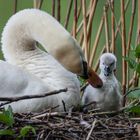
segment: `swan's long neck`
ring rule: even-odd
[[[58,60],[66,69],[74,73],[81,75],[85,74],[85,66],[84,68],[83,63],[85,60],[82,51],[79,45],[73,37],[65,30],[63,26],[58,23],[55,19],[48,14],[42,11],[35,9],[27,9],[20,12],[19,12],[11,17],[5,27],[2,34],[2,48],[4,55],[5,59],[9,62],[13,64],[17,64],[19,60],[20,61],[23,61],[23,58],[25,58],[27,54],[31,54],[35,52],[41,52],[37,47],[36,49],[35,43],[38,42],[43,46],[45,50]]]
[[[4,31],[2,35],[2,49],[4,53],[6,60],[12,63],[15,62],[21,58],[22,58],[22,55],[28,51],[36,50],[35,46],[35,42],[37,41],[49,52],[53,54],[56,50],[64,44],[65,44],[64,39],[65,41],[69,37],[69,33],[61,26],[59,25],[57,21],[52,18],[51,16],[44,12],[42,12],[38,10],[33,9],[31,10],[25,10],[11,17],[11,18],[4,29]]]

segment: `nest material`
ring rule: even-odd
[[[0,139],[13,139],[17,138],[22,127],[26,125],[30,125],[35,128],[36,132],[36,136],[31,132],[27,137],[23,138],[27,140],[29,139],[38,140],[55,140],[53,139],[62,140],[104,140],[102,139],[109,140],[137,140],[139,139],[137,130],[138,124],[139,123],[135,120],[131,120],[128,115],[127,115],[123,113],[119,114],[97,113],[90,113],[86,114],[79,112],[73,112],[72,114],[53,112],[48,113],[48,110],[46,114],[46,112],[38,113],[18,114],[14,114],[15,123],[13,128],[16,132],[15,136],[14,137],[4,136],[0,137]],[[2,124],[1,123],[1,128],[5,128],[6,127]]]

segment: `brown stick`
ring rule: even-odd
[[[111,15],[111,28],[112,26],[111,30],[112,34],[111,35],[112,42],[111,45],[112,53],[116,54],[115,53],[115,19],[113,14],[114,12],[114,0],[112,0],[111,3],[112,10]]]
[[[129,56],[130,46],[132,37],[132,33],[134,24],[134,19],[135,15],[136,11],[135,13],[136,5],[136,1],[134,0],[132,2],[132,12],[130,21],[130,25],[128,37],[127,50],[126,55]],[[129,78],[130,80],[129,72],[128,63],[127,66],[127,88],[129,88]]]
[[[136,11],[135,13],[136,5],[136,1],[134,0],[132,2],[132,12],[130,21],[130,25],[128,38],[127,49],[127,55],[129,53],[131,41],[132,37],[132,33],[134,24],[134,19],[135,15]]]
[[[57,90],[42,94],[34,95],[27,95],[23,96],[9,97],[0,97],[0,101],[8,101],[4,103],[2,103],[1,102],[0,107],[5,106],[3,105],[10,104],[12,102],[16,102],[20,100],[31,99],[36,98],[40,98],[49,96],[61,93],[62,92],[67,92],[67,89],[59,89],[61,90]]]
[[[120,34],[120,30],[119,30],[121,23],[121,18],[120,18],[116,28],[115,35],[115,40],[118,34],[119,32]],[[126,2],[124,11],[126,12],[127,9],[130,1],[128,0],[126,1],[128,2]],[[111,9],[112,13],[113,18],[114,16],[113,9],[112,11]],[[112,52],[114,51],[112,50],[111,50]],[[115,20],[115,19],[114,18],[114,20]],[[111,44],[111,46],[112,46],[112,45]],[[111,47],[111,49],[112,49],[112,48]],[[114,49],[115,51],[115,48]]]
[[[97,120],[95,119],[92,124],[92,126],[90,130],[86,139],[87,140],[89,140],[93,130],[94,129],[97,122]]]
[[[137,126],[138,136],[140,140],[140,125]],[[140,121],[140,118],[139,119]]]
[[[125,17],[124,4],[124,0],[120,0],[121,2],[121,18],[122,32],[122,36],[121,34],[122,40],[122,56],[126,57],[126,38],[125,23]],[[125,95],[126,91],[126,83],[127,85],[126,80],[127,80],[126,77],[126,71],[127,73],[126,68],[126,62],[123,58],[122,63],[122,81],[123,95]],[[125,99],[124,97],[123,105],[125,105]]]
[[[89,51],[87,39],[87,26],[86,13],[86,5],[85,0],[82,0],[82,8],[84,23],[83,22],[84,27],[83,25],[84,35],[84,41],[83,45],[86,47],[84,47],[85,49],[85,55],[86,61],[88,61]]]
[[[81,13],[82,5],[82,0],[80,2],[80,4],[77,11],[77,22],[79,18]],[[79,33],[82,28],[83,24],[83,22],[79,23],[81,24],[76,28],[76,35]],[[83,20],[82,19],[82,21],[83,21]]]
[[[93,4],[89,7],[92,7],[90,8],[90,12],[88,24],[87,30],[88,28],[88,45],[89,43],[89,42],[92,30],[92,23],[95,12],[96,6],[98,1],[96,0],[95,0],[91,3]]]
[[[79,33],[81,30],[83,26],[83,18],[82,20],[77,28],[77,31],[75,32]],[[87,21],[89,16],[89,12],[88,10],[86,17]],[[80,36],[79,43],[81,41],[81,37]],[[82,34],[81,35],[82,37]]]
[[[138,17],[137,30],[137,34],[136,45],[140,43],[140,0],[138,0]],[[133,81],[133,85],[134,87],[138,86],[139,81],[139,77],[136,71],[135,70],[134,74],[133,78],[134,76]],[[139,60],[137,57],[136,61],[138,62]]]
[[[105,24],[105,33],[106,43],[105,47],[106,45],[106,51],[109,52],[110,52],[109,45],[109,36],[108,25],[107,12],[106,6],[105,5],[104,10]]]
[[[66,18],[64,26],[67,30],[68,27],[68,23],[70,18],[70,15],[72,7],[73,0],[69,0],[67,13],[66,16]]]
[[[120,27],[121,21],[121,17],[118,23],[117,28],[115,32],[114,43],[116,39],[119,31],[118,28]],[[99,65],[99,60],[97,60],[97,63],[95,65],[95,69],[93,69],[97,72]],[[129,0],[128,0],[125,5],[125,12],[127,10],[129,2]],[[106,51],[105,48],[105,46],[104,46],[101,52],[101,54]],[[113,17],[114,17],[114,16],[113,15]]]
[[[90,54],[89,66],[92,66],[95,55],[97,47],[99,40],[103,27],[104,19],[104,14],[101,19],[100,23],[96,36],[92,49],[91,56]]]
[[[34,0],[34,8],[40,9],[42,5],[43,1],[44,0]]]
[[[96,6],[98,1],[96,0],[95,0],[91,3],[93,4],[90,6],[91,11],[90,9],[90,13],[87,27],[88,38],[87,36],[88,43],[89,53],[90,54],[91,38],[92,30],[92,22],[94,17]]]
[[[73,29],[73,37],[76,38],[76,34],[77,22],[77,0],[74,0],[74,16]]]
[[[52,16],[55,17],[55,9],[56,1],[54,0],[52,2]]]
[[[90,12],[90,8],[92,4],[93,1],[91,0],[88,8],[89,10],[88,9],[87,14],[86,17],[88,23]],[[84,38],[84,33],[82,31],[79,39],[80,46],[81,44],[82,46],[83,36]],[[84,19],[83,19],[79,25],[77,30],[77,34],[79,32],[83,25]],[[83,50],[85,49],[83,48],[82,48]]]
[[[17,6],[18,0],[14,0],[14,15],[17,11]]]
[[[57,0],[57,19],[60,23],[60,15],[61,9],[60,4],[60,0]]]
[[[79,19],[81,12],[82,6],[82,2],[80,0],[80,4],[77,12],[77,21]]]
[[[99,57],[95,65],[95,69],[94,69],[96,73],[99,67]],[[101,51],[100,55],[101,57],[101,53],[102,55],[105,51],[106,53],[106,48],[105,45]]]

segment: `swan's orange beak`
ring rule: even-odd
[[[103,83],[99,76],[96,74],[96,71],[95,73],[91,67],[88,67],[88,80],[87,78],[88,83],[92,85],[93,87],[97,88],[101,88],[103,85]]]
[[[103,85],[103,83],[99,76],[97,75],[91,67],[90,68],[84,60],[83,63],[83,70],[84,72],[82,77],[87,80],[89,84],[96,88],[101,88]]]

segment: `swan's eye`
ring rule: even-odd
[[[104,62],[103,65],[105,65]]]

